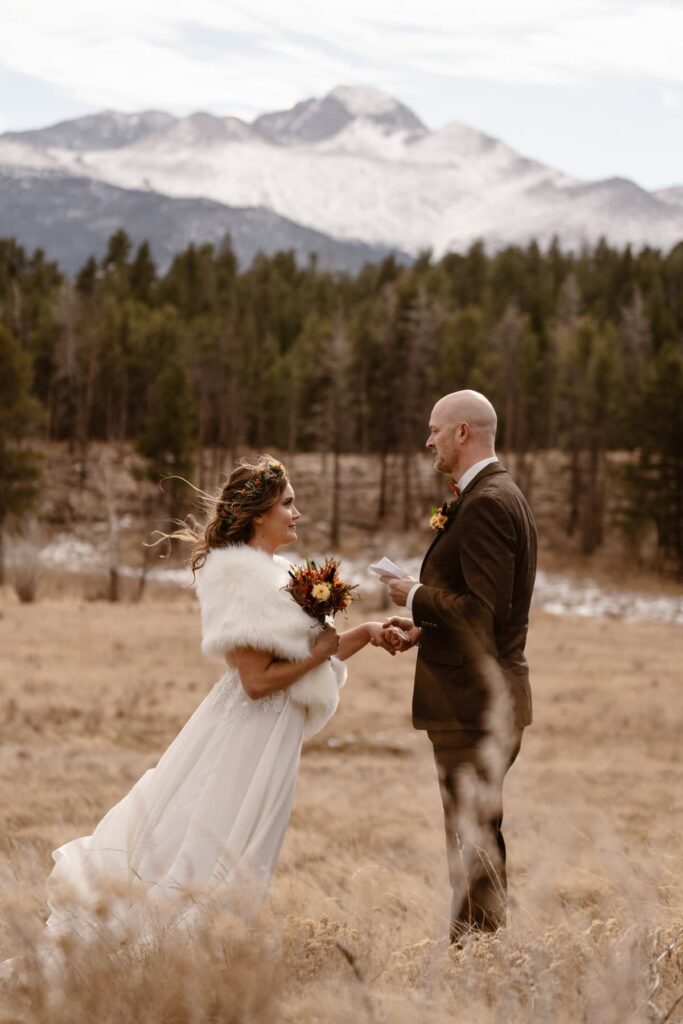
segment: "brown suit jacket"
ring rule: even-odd
[[[445,530],[436,536],[423,561],[420,577],[422,586],[415,592],[412,609],[413,619],[422,629],[416,668],[413,704],[413,723],[416,729],[439,730],[486,727],[496,687],[508,694],[517,727],[527,726],[532,719],[528,666],[524,653],[530,604],[536,572],[537,534],[534,519],[524,496],[499,462],[487,465],[465,489]]]

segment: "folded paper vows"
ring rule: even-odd
[[[410,576],[410,573],[401,568],[388,558],[384,556],[377,562],[370,565],[369,567],[372,572],[379,576],[387,576],[400,579]]]

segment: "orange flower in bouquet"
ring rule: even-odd
[[[339,561],[334,558],[328,558],[321,567],[308,558],[304,564],[289,571],[290,581],[285,588],[306,613],[321,623],[332,620],[337,613],[346,610],[354,599],[352,592],[357,587],[343,581],[339,574]]]

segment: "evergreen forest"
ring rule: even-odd
[[[150,475],[192,475],[197,450],[216,447],[235,454],[243,448],[411,455],[422,447],[432,401],[452,390],[470,387],[484,392],[499,410],[499,448],[520,458],[549,448],[567,453],[567,499],[593,508],[582,544],[587,552],[600,545],[601,474],[606,452],[624,452],[631,516],[649,516],[655,523],[664,566],[683,576],[683,242],[671,251],[616,249],[603,242],[577,253],[564,252],[557,243],[543,251],[535,244],[488,253],[480,243],[436,261],[426,252],[407,268],[389,258],[352,276],[320,269],[314,258],[302,267],[289,252],[257,257],[249,268],[239,267],[228,238],[222,246],[192,245],[177,255],[166,272],[159,273],[145,243],[134,251],[124,231],[115,232],[102,260],[90,259],[71,280],[40,252],[28,253],[13,239],[0,240],[0,521],[30,506],[41,470],[30,444],[33,438],[62,441],[85,459],[92,440],[130,443],[147,462]]]

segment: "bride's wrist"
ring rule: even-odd
[[[365,642],[374,644],[374,639],[375,635],[381,637],[382,631],[382,622],[371,621],[364,624],[365,632]]]

